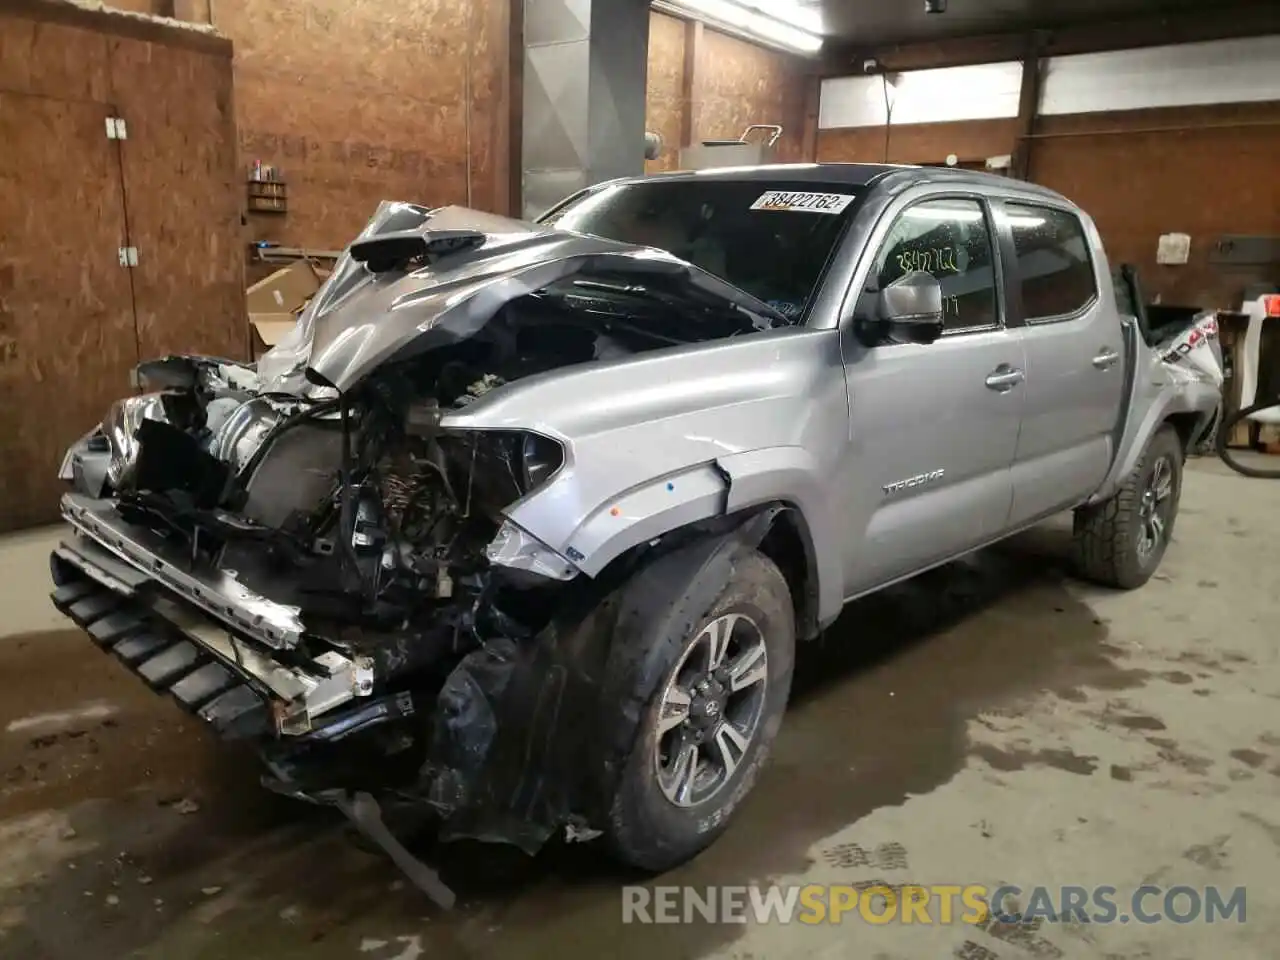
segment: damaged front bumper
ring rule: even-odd
[[[68,493],[62,511],[72,533],[51,555],[55,606],[150,687],[171,697],[223,738],[252,740],[268,766],[267,786],[279,792],[351,811],[362,793],[426,811],[439,819],[444,839],[470,838],[511,843],[533,854],[556,830],[571,826],[578,838],[592,835],[595,790],[589,784],[601,680],[614,625],[591,585],[579,578],[565,585],[565,618],[535,636],[491,638],[458,659],[445,676],[426,686],[396,687],[371,659],[350,654],[303,631],[294,611],[246,592],[231,572],[212,573],[190,565],[175,546],[157,534],[124,521],[110,501]],[[284,647],[292,631],[304,642]]]
[[[61,499],[62,516],[77,532],[99,544],[128,564],[217,619],[275,649],[292,649],[299,644],[303,628],[296,608],[278,604],[255,594],[238,582],[232,573],[221,571],[203,574],[191,570],[187,557],[174,550],[170,543],[154,532],[124,523],[109,500],[98,500],[71,492]]]
[[[231,739],[308,733],[329,719],[358,696],[367,684],[364,666],[332,650],[296,667],[282,664],[251,643],[222,628],[166,590],[155,590],[160,581],[95,540],[82,535],[66,539],[52,554],[53,604],[152,688],[172,695],[178,703],[213,727],[218,734]]]

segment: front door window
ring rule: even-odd
[[[935,276],[942,288],[946,332],[992,328],[1000,325],[991,236],[982,206],[975,200],[953,198],[924,201],[901,212],[885,241],[875,267],[879,290],[909,272],[923,271]]]

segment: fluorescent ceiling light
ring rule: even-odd
[[[814,53],[822,48],[822,37],[780,19],[772,8],[789,10],[792,15],[801,16],[805,13],[794,5],[776,0],[666,0],[672,7],[682,9],[713,23],[717,22],[748,34],[764,43],[783,46],[805,53]],[[767,8],[771,11],[767,14],[760,11]]]
[[[820,11],[814,7],[803,7],[795,0],[735,0],[740,4],[754,9],[774,19],[814,34],[823,34],[825,29]]]

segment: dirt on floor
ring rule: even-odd
[[[218,743],[172,703],[152,693],[74,629],[0,637],[0,676],[9,682],[0,703],[0,959],[45,960],[151,958],[195,960],[415,960],[420,957],[765,957],[810,956],[979,960],[1271,957],[1280,898],[1274,867],[1280,839],[1280,673],[1272,624],[1280,524],[1267,484],[1194,468],[1188,478],[1177,538],[1156,581],[1132,594],[1086,588],[1064,574],[1068,528],[1058,522],[852,606],[827,636],[800,653],[793,703],[768,767],[728,834],[697,860],[655,881],[621,872],[589,845],[553,844],[534,860],[504,848],[462,844],[422,850],[459,894],[458,909],[443,914],[403,881],[390,864],[357,848],[333,813],[274,796],[259,787],[257,762],[246,750]],[[858,919],[809,927],[705,922],[623,926],[621,886],[748,884],[774,881],[887,886],[935,883],[1248,886],[1249,921],[1233,925],[873,925]]]

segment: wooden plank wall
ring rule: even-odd
[[[777,146],[777,159],[784,161],[810,159],[805,145],[807,62],[797,57],[770,50],[706,28],[694,67],[698,72],[697,94],[692,104],[685,103],[686,33],[684,20],[652,12],[649,37],[646,127],[663,135],[664,154],[646,165],[650,172],[675,169],[681,142],[680,133],[687,109],[693,110],[692,127],[694,139],[736,139],[750,123],[782,124],[785,134]]]
[[[197,1],[171,4],[178,16],[212,21],[234,43],[236,98],[241,166],[246,169],[255,159],[279,167],[288,185],[288,214],[248,214],[244,239],[332,249],[348,242],[382,198],[412,199],[430,204],[463,203],[507,214],[515,209],[511,179],[512,81],[510,0],[414,0],[388,7],[384,0],[356,0],[340,5],[328,0],[220,0],[215,5]],[[687,112],[692,113],[697,138],[736,137],[748,123],[782,123],[787,131],[779,146],[779,160],[805,157],[805,61],[707,30],[699,62],[705,94],[690,106],[684,99],[686,21],[656,13],[651,15],[647,125],[664,135],[663,157],[646,165],[650,171],[674,168]],[[124,0],[137,8],[164,13],[166,0]]]
[[[230,103],[230,51],[223,40],[69,5],[12,1],[0,15],[0,275],[0,531],[54,520],[59,487],[54,478],[64,448],[102,417],[111,401],[130,392],[128,372],[143,354],[182,348],[245,355],[242,266],[235,199],[229,188],[234,140]],[[131,138],[123,142],[106,139],[104,120],[113,115],[125,117]],[[128,244],[141,250],[138,270],[120,267],[116,250]]]

